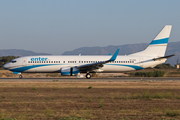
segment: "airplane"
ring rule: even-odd
[[[165,26],[159,33],[155,38],[156,39],[152,40],[145,50],[135,53],[128,55],[118,55],[119,51],[119,49],[111,56],[108,55],[104,56],[105,55],[97,56],[86,56],[78,55],[80,56],[75,55],[71,56],[30,56],[22,57],[14,59],[10,62],[4,65],[3,68],[11,71],[15,74],[20,74],[19,76],[20,80],[22,78],[22,74],[20,73],[61,73],[62,76],[76,76],[81,74],[82,73],[86,73],[86,79],[90,79],[92,75],[92,73],[98,73],[102,72],[107,73],[117,73],[130,71],[143,69],[151,67],[152,68],[159,64],[165,63],[167,59],[168,58],[173,56],[175,55],[171,55],[165,56],[165,54],[169,38],[172,26],[170,25],[165,25]]]

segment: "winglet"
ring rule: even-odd
[[[120,49],[117,49],[117,50],[114,54],[108,61],[114,61],[116,58],[118,54]]]

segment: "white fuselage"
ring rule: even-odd
[[[29,57],[25,57],[17,58],[12,61],[4,66],[4,68],[8,69],[14,72],[25,72],[32,73],[36,72],[43,73],[57,72],[61,72],[60,69],[66,67],[72,67],[89,64],[107,60],[112,56],[27,56]],[[168,59],[155,60],[157,61],[151,60],[154,58],[150,56],[146,57],[139,56],[117,56],[116,60],[115,61],[104,64],[101,68],[94,70],[94,72],[123,72],[127,71],[138,70],[150,67],[153,67],[159,64],[163,63]]]

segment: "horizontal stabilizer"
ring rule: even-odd
[[[155,60],[153,61],[158,60],[166,58],[169,58],[175,56],[175,54],[166,56],[162,57],[152,59]]]

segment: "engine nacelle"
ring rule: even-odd
[[[74,67],[64,67],[62,68],[61,69],[61,74],[62,76],[65,75],[69,76],[76,75],[81,72],[80,71],[80,70]]]

